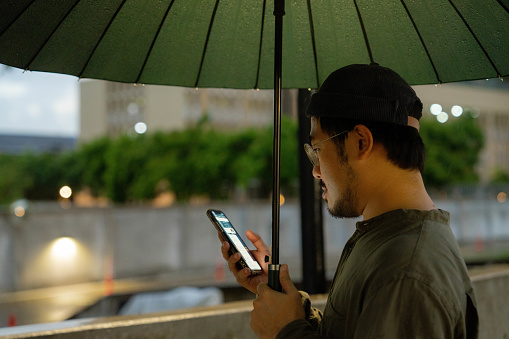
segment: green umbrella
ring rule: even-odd
[[[122,82],[197,87],[249,88],[275,88],[273,238],[273,263],[278,263],[279,197],[279,148],[280,88],[317,88],[330,72],[346,64],[375,62],[395,70],[411,84],[427,84],[509,76],[509,0],[312,0],[276,1],[280,6],[276,13],[286,12],[283,26],[281,16],[274,20],[274,0],[51,0],[5,0],[0,3],[0,63],[24,69],[70,74],[80,77],[102,79]],[[282,31],[275,29],[277,20],[284,30],[282,48],[275,37],[280,36]]]
[[[31,0],[5,0],[0,2],[0,63],[25,69],[70,74],[78,77],[103,79],[123,82],[196,87],[251,88],[273,88],[274,32],[274,1],[255,0]],[[395,70],[411,84],[427,84],[509,76],[509,0],[324,0],[286,1],[285,7],[283,47],[283,88],[317,88],[331,71],[351,63],[368,63],[372,60]]]

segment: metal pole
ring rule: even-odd
[[[280,153],[281,131],[281,104],[282,72],[282,42],[284,7],[284,0],[275,0],[274,8],[275,24],[275,40],[274,63],[274,124],[273,147],[273,171],[272,224],[272,260],[269,266],[269,279],[268,283],[271,288],[278,291],[282,291],[279,279],[279,248],[280,214]]]

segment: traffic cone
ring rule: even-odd
[[[109,296],[112,295],[114,290],[113,277],[109,276],[105,278],[105,289],[104,294],[105,296]]]
[[[113,260],[110,256],[106,261],[105,269],[104,286],[104,294],[105,296],[109,296],[113,294],[114,288],[114,273]]]
[[[218,260],[216,260],[215,271],[214,275],[215,281],[219,282],[224,281],[225,277],[225,273],[224,262],[222,259],[223,258],[218,258]]]
[[[8,322],[7,326],[9,327],[13,327],[17,325],[17,320],[15,315],[11,314],[9,314],[8,318]]]
[[[477,253],[479,253],[483,251],[484,249],[484,242],[482,237],[481,236],[477,236],[475,240],[474,247],[474,251]]]

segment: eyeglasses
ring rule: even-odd
[[[309,159],[314,166],[319,166],[319,161],[317,151],[317,146],[322,143],[326,141],[348,132],[348,130],[346,130],[330,137],[317,143],[312,146],[308,143],[304,144],[304,148]]]

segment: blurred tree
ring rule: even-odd
[[[24,198],[31,200],[58,200],[60,187],[65,183],[63,174],[64,170],[59,160],[59,156],[55,154],[43,154],[39,155],[29,154],[25,154],[19,159],[21,166],[21,173],[31,179],[30,185],[24,189]]]
[[[105,154],[105,166],[104,177],[106,193],[107,197],[114,202],[124,202],[132,199],[131,186],[139,176],[143,175],[143,170],[147,160],[147,152],[149,141],[147,135],[135,135],[137,136],[124,135],[113,141]]]
[[[496,184],[500,184],[500,183],[504,184],[505,183],[509,183],[509,173],[502,167],[500,166],[495,168],[491,176],[491,178],[490,182]]]
[[[426,163],[423,175],[424,182],[428,186],[437,188],[454,184],[469,183],[474,183],[478,181],[478,176],[475,170],[475,166],[479,159],[479,153],[484,144],[484,139],[482,131],[473,118],[468,114],[463,114],[461,117],[452,119],[443,124],[433,119],[422,119],[420,132],[426,147]]]
[[[257,185],[262,196],[269,196],[272,189],[272,166],[273,132],[272,126],[261,130],[253,131],[249,137],[253,137],[248,148],[237,154],[233,165],[236,177],[236,183],[240,186],[246,188],[254,181]],[[298,170],[297,129],[297,122],[283,116],[281,124],[281,153],[280,176],[281,190],[292,193],[296,190],[294,188],[297,183],[298,177]]]
[[[0,154],[0,203],[9,203],[15,200],[23,198],[25,190],[33,184],[33,177],[29,172],[25,172],[25,167],[22,163],[22,159],[18,156]]]
[[[105,178],[107,154],[108,150],[112,143],[109,138],[100,138],[81,146],[73,158],[75,159],[75,163],[70,167],[73,175],[80,175],[81,181],[81,187],[88,187],[92,195],[97,197],[106,194],[106,185]]]

